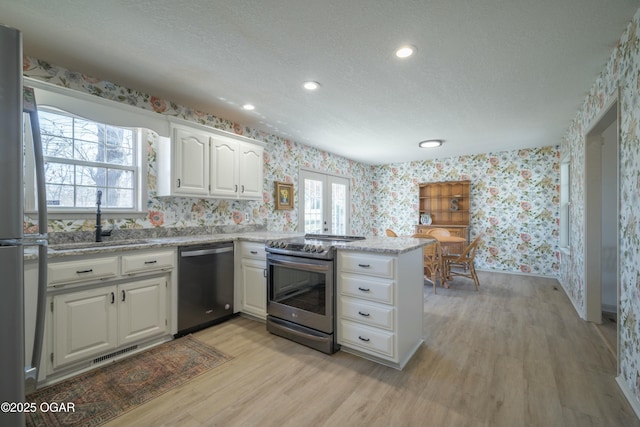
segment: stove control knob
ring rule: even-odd
[[[303,252],[310,252],[311,250],[311,245],[307,244],[306,243],[302,249]]]
[[[316,248],[316,252],[319,253],[325,252],[324,251],[324,247],[322,245],[318,245]]]
[[[273,241],[269,241],[268,243],[267,241],[267,247],[268,247],[272,248],[274,244],[274,242]]]
[[[282,241],[279,243],[279,247],[282,248],[286,248],[287,244],[286,242]]]

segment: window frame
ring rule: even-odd
[[[39,105],[38,110],[121,128],[133,131],[133,166],[127,166],[98,162],[94,162],[45,156],[44,162],[51,161],[57,164],[67,164],[79,166],[102,167],[129,171],[133,173],[133,206],[129,208],[119,208],[109,207],[103,204],[100,211],[113,217],[123,216],[128,217],[135,215],[146,215],[146,202],[148,198],[147,179],[148,168],[143,144],[148,138],[148,130],[144,129],[125,126],[118,126],[103,120],[98,120],[84,117],[51,105]],[[25,119],[25,210],[25,214],[32,215],[37,213],[36,192],[33,153],[33,146],[30,133],[28,119]],[[47,205],[48,216],[52,219],[59,219],[91,217],[95,215],[96,207],[78,207]]]

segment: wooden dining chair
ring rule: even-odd
[[[453,276],[467,277],[473,280],[477,292],[480,286],[478,277],[475,269],[474,262],[479,243],[484,233],[480,233],[476,237],[465,249],[460,255],[444,255],[443,257],[444,275],[447,280],[452,280]]]
[[[447,287],[446,278],[444,272],[443,255],[441,243],[436,240],[434,243],[427,245],[423,247],[423,270],[425,278],[426,278],[433,283],[434,294],[436,294],[436,280],[439,278],[442,287]],[[417,233],[411,237],[424,238],[426,237],[424,233]]]
[[[398,237],[398,236],[394,231],[390,229],[386,229],[386,236],[393,237]]]

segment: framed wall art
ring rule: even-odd
[[[280,182],[275,182],[275,210],[292,210],[293,206],[294,188],[292,183]]]

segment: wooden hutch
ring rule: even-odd
[[[419,184],[419,207],[418,224],[416,228],[416,233],[427,233],[430,228],[444,228],[450,231],[451,235],[462,237],[466,239],[465,243],[450,247],[451,253],[461,253],[469,242],[470,210],[470,181],[450,181],[446,182],[423,183]],[[428,225],[421,223],[424,214],[430,215],[432,223]]]

